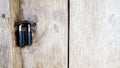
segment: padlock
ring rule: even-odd
[[[16,39],[17,41],[16,42],[19,47],[27,46],[28,44],[28,46],[31,45],[32,45],[32,35],[31,26],[36,26],[36,23],[27,21],[28,20],[23,20],[25,21],[18,21],[16,24],[17,28],[16,31]]]
[[[23,27],[21,23],[19,26],[18,39],[19,37],[19,44],[17,44],[21,47],[22,47],[26,45],[31,45],[32,43],[32,36],[30,24],[26,24],[28,25]]]

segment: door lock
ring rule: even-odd
[[[35,26],[36,24],[32,22],[32,23],[26,20],[22,21],[18,21],[17,23],[16,36],[16,42],[17,40],[16,44],[20,47],[27,46],[28,45],[29,47],[32,43],[32,35],[31,26]]]

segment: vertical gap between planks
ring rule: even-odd
[[[67,67],[69,68],[69,62],[70,58],[69,60],[70,56],[69,57],[70,53],[70,0],[68,0],[68,66]]]

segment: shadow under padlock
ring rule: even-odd
[[[32,44],[32,35],[31,26],[35,26],[36,24],[35,23],[31,23],[25,20],[26,21],[21,21],[17,22],[16,36],[16,42],[17,40],[16,44],[20,47],[27,46],[28,44],[28,46]]]

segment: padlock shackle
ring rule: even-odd
[[[19,27],[19,31],[22,31],[22,24],[20,24]]]
[[[30,30],[31,28],[30,29],[30,24],[28,24],[28,32],[32,31]]]

